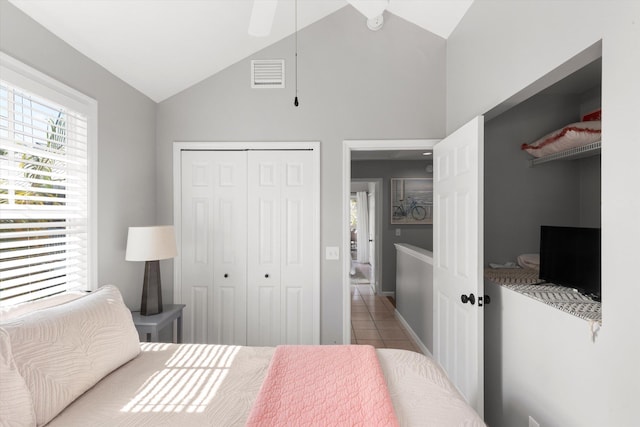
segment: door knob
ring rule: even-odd
[[[269,274],[265,274],[265,278],[268,278],[269,276]]]
[[[483,306],[483,302],[485,306],[491,303],[491,299],[489,295],[484,295],[484,297],[479,297],[478,300],[478,306],[481,307]]]
[[[225,272],[224,277],[227,278],[228,276],[227,272],[226,274]]]
[[[473,305],[475,304],[476,299],[473,293],[472,293],[468,296],[463,294],[462,296],[461,294],[461,300],[463,304],[466,304],[468,302],[470,302],[472,306]]]

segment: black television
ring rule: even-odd
[[[597,301],[601,300],[601,228],[548,226],[542,225],[540,236],[540,279],[546,282],[573,288]]]

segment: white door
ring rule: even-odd
[[[246,229],[247,215],[246,193],[247,189],[247,153],[243,151],[183,151],[181,155],[181,183],[182,190],[181,211],[181,255],[182,289],[181,302],[186,304],[183,324],[184,342],[246,345],[246,284],[247,258],[246,251],[247,233]]]
[[[313,155],[311,151],[253,151],[249,153],[248,174],[248,213],[248,345],[269,346],[280,344],[312,344],[314,340],[313,327],[313,228],[315,213],[313,187]]]
[[[483,267],[483,152],[484,118],[480,115],[434,146],[434,355],[467,401],[482,415],[484,407],[483,386],[483,309],[479,307],[483,293],[482,271]]]
[[[376,221],[375,212],[375,191],[368,193],[368,198],[369,228],[368,232],[369,236],[369,262],[371,267],[370,270],[370,279],[371,285],[375,291],[377,291],[377,287],[375,270],[376,266],[375,260],[376,255],[375,246],[376,233],[375,232],[376,226],[375,219]]]

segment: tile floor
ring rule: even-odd
[[[394,348],[410,350],[420,352],[419,348],[414,343],[399,321],[395,319],[394,313],[395,309],[392,302],[386,297],[374,295],[369,284],[351,284],[351,310],[352,336],[351,340],[353,344],[368,344],[378,348]]]

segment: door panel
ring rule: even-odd
[[[260,151],[212,151],[181,151],[181,203],[180,300],[187,303],[184,314],[184,342],[191,342],[249,345],[313,344],[316,329],[314,299],[316,262],[311,255],[318,252],[314,245],[314,225],[317,220],[314,191],[316,175],[313,151]]]
[[[209,341],[209,310],[210,286],[206,285],[200,286],[193,285],[188,288],[189,298],[184,299],[184,291],[183,294],[183,300],[188,302],[189,312],[185,306],[183,314],[184,319],[183,324],[183,342],[206,343]],[[189,330],[189,335],[184,333]]]
[[[483,172],[482,168],[483,126],[483,117],[477,117],[434,146],[434,202],[435,206],[434,229],[434,355],[470,404],[482,415],[484,402],[483,395],[483,311],[478,306],[478,297],[483,296],[482,268],[483,264]],[[463,303],[460,296],[474,294],[475,303]]]
[[[231,344],[245,345],[246,339],[246,152],[206,151],[184,151],[182,155],[182,247],[181,262],[183,300],[192,302],[185,307],[184,342]]]
[[[285,304],[286,309],[284,322],[285,334],[285,343],[303,343],[301,325],[303,325],[303,293],[300,288],[292,287],[286,287]]]
[[[248,337],[249,345],[260,346],[272,346],[280,343],[280,332],[279,325],[280,309],[279,286],[276,286],[262,283],[260,286],[251,286],[249,294],[249,326]]]
[[[284,247],[286,264],[288,265],[299,264],[303,262],[303,257],[301,249],[303,246],[303,240],[304,208],[303,203],[299,200],[285,200],[286,206],[286,212],[284,224],[286,241]]]
[[[249,220],[248,228],[249,232],[248,255],[250,261],[248,276],[248,344],[253,345],[302,344],[313,342],[313,288],[310,273],[314,267],[310,256],[313,252],[312,241],[313,218],[312,191],[313,168],[311,151],[257,151],[249,153],[249,170],[248,211],[257,213],[256,217]]]
[[[276,345],[280,340],[280,249],[280,185],[282,177],[277,152],[261,152],[257,155],[252,152],[248,158],[248,210],[250,214],[247,225],[248,233],[248,292],[248,344],[261,346]]]
[[[312,232],[315,214],[318,207],[314,206],[313,187],[314,174],[313,165],[313,156],[311,151],[289,151],[280,154],[286,176],[281,191],[283,210],[286,214],[283,217],[282,254],[281,293],[282,305],[281,332],[281,344],[313,344],[313,284],[312,280],[313,262],[311,254],[314,253]]]

